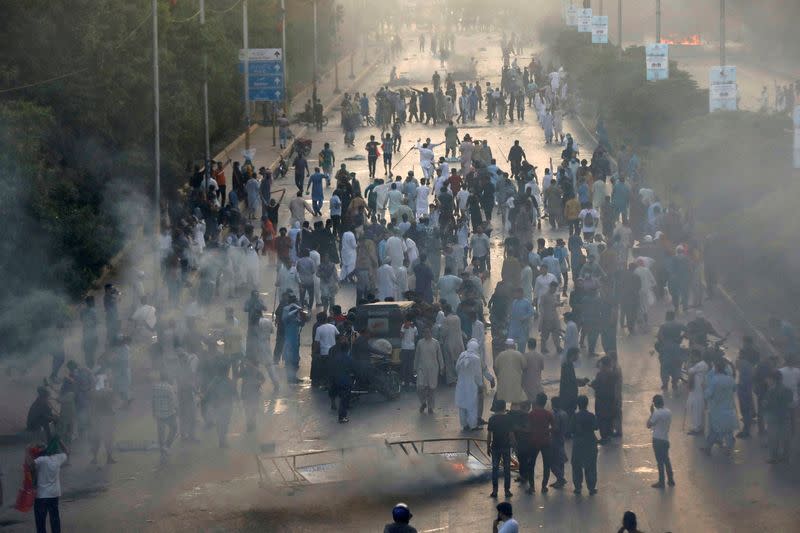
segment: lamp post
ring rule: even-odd
[[[316,104],[317,92],[317,82],[318,60],[318,32],[317,25],[318,27],[317,14],[318,11],[317,6],[317,0],[313,0],[313,63],[312,86],[312,106]]]
[[[160,249],[159,245],[161,216],[160,207],[160,96],[159,63],[158,58],[159,54],[158,39],[158,0],[152,0],[152,42],[153,54],[152,59],[154,102],[154,202],[155,213],[154,236],[155,251],[154,256],[154,294],[156,299],[159,291],[160,269]]]
[[[725,23],[726,9],[725,0],[720,0],[720,66],[726,66],[726,27]]]
[[[656,43],[661,43],[661,0],[656,0]]]

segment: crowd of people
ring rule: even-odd
[[[369,330],[355,331],[355,308],[344,310],[336,298],[342,286],[354,286],[356,305],[406,300],[414,302],[402,325],[399,368],[401,385],[418,393],[420,413],[434,413],[440,381],[452,386],[464,433],[486,427],[492,464],[492,497],[497,497],[501,469],[506,497],[511,497],[511,454],[516,455],[522,489],[534,493],[536,458],[543,457],[539,491],[567,486],[565,467],[569,462],[574,493],[597,493],[597,448],[622,436],[622,369],[616,353],[619,332],[643,333],[656,322],[650,310],[656,301],[669,301],[672,308],[658,331],[657,346],[663,392],[686,389],[689,434],[705,436],[705,452],[718,443],[730,452],[741,415],[739,438],[747,438],[753,421],[769,438],[769,462],[786,461],[796,436],[800,348],[793,326],[776,318],[772,323],[782,359],[760,354],[750,338],[734,365],[708,337],[718,334],[698,309],[715,288],[714,243],[697,240],[690,220],[677,205],[664,203],[647,183],[635,150],[622,146],[613,159],[603,138],[589,155],[562,128],[571,97],[562,68],[546,74],[537,60],[520,69],[509,57],[516,45],[506,44],[500,85],[461,82],[433,73],[431,90],[391,91],[385,86],[376,93],[376,123],[382,134],[365,145],[370,181],[364,186],[326,143],[319,155],[320,166],[311,169],[303,152],[292,161],[297,192],[288,203],[289,220],[279,221],[281,203],[268,168],[255,169],[250,160],[233,163],[230,190],[223,161],[208,175],[199,169],[191,176],[186,200],[170,202],[161,239],[161,267],[169,303],[162,309],[143,289],[143,273],[131,285],[130,309],[122,310],[117,288],[106,285],[103,301],[106,337],[102,342],[94,298],[87,297],[82,311],[84,364],[65,358],[63,347],[54,350],[52,373],[30,409],[27,429],[70,446],[72,439],[87,439],[95,463],[102,448],[112,464],[116,410],[128,408],[132,400],[131,343],[156,333],[149,357],[158,376],[152,387],[152,410],[162,461],[167,461],[174,439],[197,440],[199,419],[215,429],[219,446],[225,448],[235,403],[241,399],[248,432],[256,431],[263,388],[268,377],[274,391],[301,382],[301,331],[311,323],[311,382],[327,391],[340,423],[347,423],[353,377],[370,380],[370,357],[377,351]],[[540,173],[517,140],[507,153],[508,171],[501,169],[488,142],[460,132],[485,106],[487,122],[524,120],[526,107],[533,108],[546,143],[562,144],[561,161]],[[668,451],[671,414],[662,395],[655,395],[648,420],[658,471],[657,489],[675,484]],[[394,175],[392,155],[400,152],[402,126],[413,121],[444,128],[443,142],[414,142],[421,172]],[[350,145],[370,110],[367,95],[345,95],[341,119]],[[545,395],[542,374],[548,352],[558,355],[561,369],[557,397]],[[272,305],[262,300],[264,265],[277,271]],[[574,366],[582,354],[597,364],[596,377],[578,379]],[[503,502],[495,529],[513,532],[511,505]],[[208,330],[203,317],[224,301],[224,322]],[[492,256],[492,238],[502,234],[502,254]],[[536,236],[544,221],[559,237]],[[581,386],[594,390],[593,413]],[[501,272],[495,287],[486,286],[491,271]],[[411,513],[401,508],[396,515],[407,525]],[[54,394],[61,406],[58,413],[50,406]],[[693,319],[684,325],[676,317],[691,314]],[[383,152],[382,178],[376,164]],[[493,414],[484,421],[485,402]],[[328,216],[321,210],[327,194]]]

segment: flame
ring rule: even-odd
[[[680,39],[676,37],[671,38],[661,39],[661,43],[666,44],[672,45],[691,46],[701,46],[704,44],[698,34],[694,34],[687,37]]]

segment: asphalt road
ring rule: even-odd
[[[352,410],[350,424],[340,425],[328,407],[327,396],[306,386],[284,387],[276,394],[266,384],[263,420],[256,435],[244,435],[242,416],[238,409],[232,426],[231,449],[220,451],[210,430],[198,444],[176,443],[169,466],[159,467],[157,452],[120,452],[115,467],[90,467],[85,452],[77,451],[72,464],[63,474],[65,489],[62,518],[66,531],[270,531],[290,532],[335,530],[350,531],[381,531],[395,501],[407,501],[414,514],[413,525],[420,531],[491,531],[495,502],[488,498],[489,484],[445,488],[435,485],[427,475],[407,484],[400,494],[384,495],[381,490],[396,473],[380,469],[366,472],[361,483],[335,488],[311,488],[290,496],[285,490],[259,490],[255,456],[264,446],[278,454],[355,445],[381,445],[385,439],[449,437],[462,435],[453,401],[453,389],[439,388],[435,415],[418,415],[416,394],[408,392],[394,402],[365,397]],[[795,503],[800,492],[785,467],[765,465],[766,453],[758,439],[738,441],[731,457],[715,454],[709,458],[699,451],[700,440],[682,434],[685,393],[666,398],[673,415],[671,454],[677,486],[662,492],[649,487],[657,475],[646,423],[651,395],[660,392],[657,359],[651,355],[654,331],[619,338],[619,354],[624,377],[624,439],[601,449],[598,462],[599,492],[594,496],[574,497],[569,484],[565,490],[528,496],[517,490],[511,500],[523,531],[615,531],[625,510],[637,512],[643,532],[795,530],[800,514]],[[517,138],[540,171],[560,154],[561,146],[546,146],[540,129],[532,118],[501,127],[487,125],[483,118],[460,131],[489,141],[498,161]],[[500,66],[499,35],[479,35],[457,41],[478,59],[480,80],[498,82]],[[154,441],[156,429],[149,415],[149,397],[146,383],[118,432],[118,440]],[[415,39],[411,39],[402,58],[396,61],[399,75],[409,77],[417,87],[428,85],[434,68],[444,75],[437,59],[417,53]],[[331,142],[338,159],[364,153],[363,146],[372,131],[360,130],[353,151],[344,148],[336,117],[325,131],[311,134],[314,156],[324,141]],[[704,310],[720,331],[732,331],[729,353],[735,354],[742,329],[719,302],[709,302]],[[443,138],[443,128],[412,125],[405,128],[403,153],[413,139]],[[380,66],[361,88],[371,94],[387,79],[390,65]],[[3,510],[0,520],[24,519],[24,524],[9,524],[7,531],[30,531],[32,518]],[[304,330],[301,375],[309,373],[310,326]],[[271,306],[274,268],[265,264],[263,292]],[[19,449],[3,449],[6,476],[21,457]],[[543,379],[557,381],[559,365],[556,356],[549,357]],[[367,184],[366,161],[348,161],[348,167],[357,172],[363,188]],[[594,361],[581,357],[578,376],[594,376]],[[500,266],[502,233],[493,236],[494,265]],[[401,174],[420,165],[412,153],[395,171]],[[343,308],[353,304],[354,291],[349,286],[339,292]],[[544,238],[565,237],[566,232],[544,229]],[[501,268],[495,268],[486,292],[495,284]],[[580,143],[585,135],[568,123]],[[134,378],[142,382],[148,373],[141,369]],[[650,316],[662,317],[664,309],[658,306]],[[546,392],[553,394],[558,386],[547,386]],[[482,430],[469,436],[486,438]]]

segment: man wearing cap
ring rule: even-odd
[[[392,511],[393,522],[385,525],[384,529],[384,533],[417,533],[417,530],[409,525],[410,520],[413,516],[410,511],[409,507],[404,503],[397,503]]]

